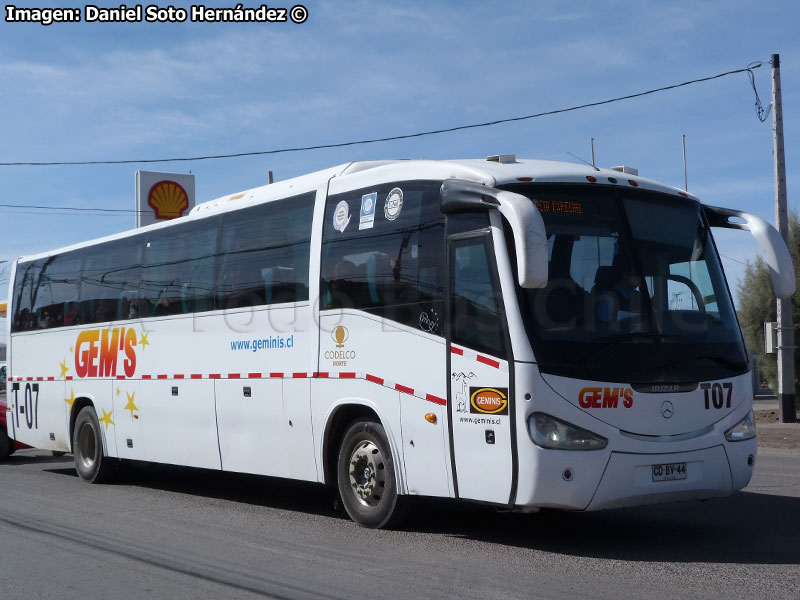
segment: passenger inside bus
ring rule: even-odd
[[[638,289],[641,279],[634,273],[629,261],[617,254],[611,266],[601,266],[597,268],[593,293],[595,300],[595,318],[602,323],[610,323],[636,315],[641,314],[642,306],[641,294]]]

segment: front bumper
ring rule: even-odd
[[[753,471],[757,443],[756,438],[742,442],[728,443],[691,451],[667,453],[638,453],[614,451],[603,453],[553,451],[537,448],[537,465],[529,493],[517,497],[519,506],[553,507],[571,510],[597,510],[685,500],[704,499],[726,496],[748,484]],[[686,479],[667,481],[652,481],[652,465],[686,463]],[[564,476],[565,469],[569,469],[569,478]]]

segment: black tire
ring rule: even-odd
[[[63,451],[57,451],[53,450],[55,451],[51,451],[52,456],[55,457],[61,457],[65,455],[67,453]]]
[[[6,460],[13,452],[14,446],[14,442],[9,437],[5,429],[0,429],[0,461]]]
[[[370,528],[385,528],[397,523],[401,516],[401,500],[397,491],[397,481],[395,465],[384,429],[379,423],[363,420],[352,424],[344,434],[340,448],[337,466],[337,479],[339,492],[343,505],[351,519],[359,525]]]
[[[76,419],[73,432],[73,449],[76,471],[81,478],[91,483],[100,483],[109,479],[114,466],[112,460],[104,455],[103,450],[102,432],[94,408],[90,406],[86,406],[81,410]]]

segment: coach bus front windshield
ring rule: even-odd
[[[746,372],[748,366],[739,325],[714,245],[697,201],[639,190],[594,186],[539,186],[534,184],[505,186],[536,201],[548,235],[549,281],[545,289],[519,290],[526,325],[541,372],[590,380],[643,383],[652,382],[695,382],[733,376]]]

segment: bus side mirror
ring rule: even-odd
[[[515,245],[519,286],[523,288],[545,288],[548,281],[548,261],[547,238],[543,221],[535,203],[525,196],[464,180],[450,179],[444,182],[441,189],[441,209],[444,214],[460,212],[497,209],[510,225]]]
[[[542,288],[547,286],[548,280],[548,259],[547,236],[542,218],[534,202],[524,196],[502,190],[497,197],[500,203],[498,210],[511,226],[516,252],[519,285],[523,288]]]
[[[794,294],[796,285],[794,270],[790,253],[781,235],[770,223],[759,217],[749,213],[732,209],[703,205],[704,212],[711,226],[716,227],[747,230],[755,237],[761,248],[768,266],[775,295],[778,298],[789,298]]]

